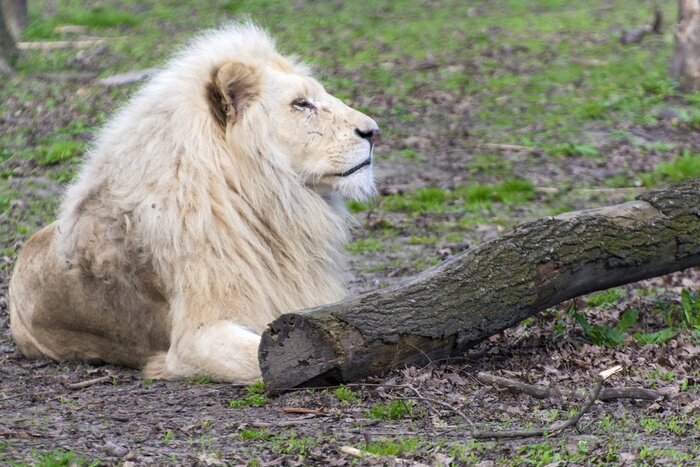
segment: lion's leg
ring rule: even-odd
[[[144,376],[148,378],[174,380],[201,375],[206,375],[217,381],[240,383],[250,383],[260,378],[260,372],[257,353],[260,340],[260,336],[229,320],[221,320],[212,324],[193,328],[197,330],[188,332],[173,340],[169,351],[152,358],[144,369]]]
[[[24,355],[30,358],[48,357],[55,360],[99,360],[109,363],[141,368],[150,356],[168,348],[168,308],[165,300],[158,300],[156,293],[137,284],[140,288],[121,279],[115,272],[110,281],[96,278],[68,262],[58,251],[58,240],[61,234],[55,222],[33,235],[21,251],[10,282],[9,293],[10,327],[15,342]]]

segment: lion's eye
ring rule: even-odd
[[[314,110],[317,108],[316,107],[313,103],[308,100],[304,98],[301,98],[297,99],[292,102],[292,106],[297,109],[305,109]]]

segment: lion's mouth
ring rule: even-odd
[[[341,173],[333,174],[334,176],[341,177],[346,177],[358,171],[367,166],[371,165],[371,156],[366,159],[366,160],[346,171]]]

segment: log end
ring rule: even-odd
[[[289,313],[281,316],[271,323],[262,336],[258,356],[264,382],[268,391],[279,391],[306,384],[321,384],[326,380],[333,380],[333,370],[337,368],[342,357],[336,352],[337,342],[331,334],[300,314],[296,313]]]

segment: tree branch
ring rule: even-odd
[[[587,399],[574,416],[562,423],[556,423],[548,427],[528,430],[517,430],[496,432],[476,430],[472,435],[476,439],[491,438],[495,438],[499,439],[544,436],[555,436],[567,429],[576,426],[580,419],[590,408],[598,398],[605,380],[614,374],[622,370],[622,366],[617,366],[610,369],[600,372],[597,376],[593,387]]]
[[[700,180],[683,185],[640,195],[634,202],[549,217],[519,225],[510,233],[453,257],[415,277],[389,288],[374,291],[315,309],[285,314],[270,324],[262,337],[259,353],[261,369],[267,388],[274,391],[301,385],[321,386],[354,381],[407,364],[422,365],[429,361],[461,355],[470,347],[536,313],[573,297],[700,265]]]

